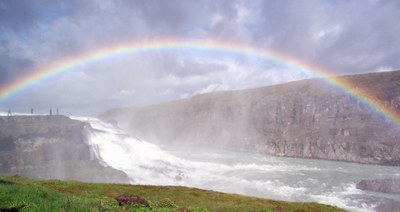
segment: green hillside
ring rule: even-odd
[[[233,194],[228,194],[217,192],[177,186],[145,186],[139,185],[105,184],[85,183],[68,181],[33,179],[17,176],[12,176],[0,175],[0,211],[5,211],[10,210],[15,211],[125,211],[235,211],[344,211],[336,207],[313,203],[299,203],[270,200]],[[137,195],[147,200],[150,206],[146,207],[134,204],[119,206],[116,197],[124,194],[133,195]]]

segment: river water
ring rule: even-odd
[[[362,179],[377,179],[400,178],[400,167],[367,165],[330,161],[277,157],[255,154],[199,149],[160,147],[137,138],[126,135],[123,131],[96,119],[86,118],[79,119],[89,121],[92,127],[97,130],[92,131],[88,142],[92,147],[93,153],[107,165],[123,171],[132,179],[131,183],[136,184],[163,185],[180,185],[231,193],[235,193],[279,200],[311,202],[318,202],[337,206],[352,211],[373,211],[375,206],[380,202],[382,198],[391,199],[400,201],[400,195],[395,195],[364,191],[356,189],[356,183]]]

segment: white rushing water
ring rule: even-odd
[[[334,205],[352,211],[372,211],[381,198],[400,200],[399,195],[383,194],[358,190],[355,185],[360,179],[375,179],[400,178],[400,168],[394,167],[367,165],[329,161],[274,157],[265,155],[203,150],[199,149],[180,149],[162,148],[137,138],[131,137],[111,125],[92,118],[74,118],[89,122],[94,130],[90,134],[88,142],[99,159],[109,166],[124,171],[131,179],[131,183],[136,184],[163,185],[180,185],[248,195],[281,200],[310,202],[310,201]]]

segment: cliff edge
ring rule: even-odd
[[[0,116],[0,173],[21,175],[33,177],[68,180],[76,180],[90,182],[109,182],[128,183],[129,179],[125,173],[102,165],[100,160],[95,157],[89,146],[85,141],[85,131],[89,127],[86,123],[68,118],[65,116],[56,115],[52,116]]]

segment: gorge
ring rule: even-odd
[[[359,99],[350,96],[341,90],[318,79],[311,79],[283,84],[251,89],[234,91],[227,91],[198,95],[191,98],[137,108],[112,109],[100,115],[101,119],[118,125],[133,135],[138,136],[148,141],[164,145],[204,147],[214,149],[224,149],[265,154],[279,156],[322,159],[385,165],[400,165],[400,136],[399,129]],[[390,108],[400,113],[400,71],[380,73],[373,73],[339,77],[350,82],[354,89],[363,89]]]

